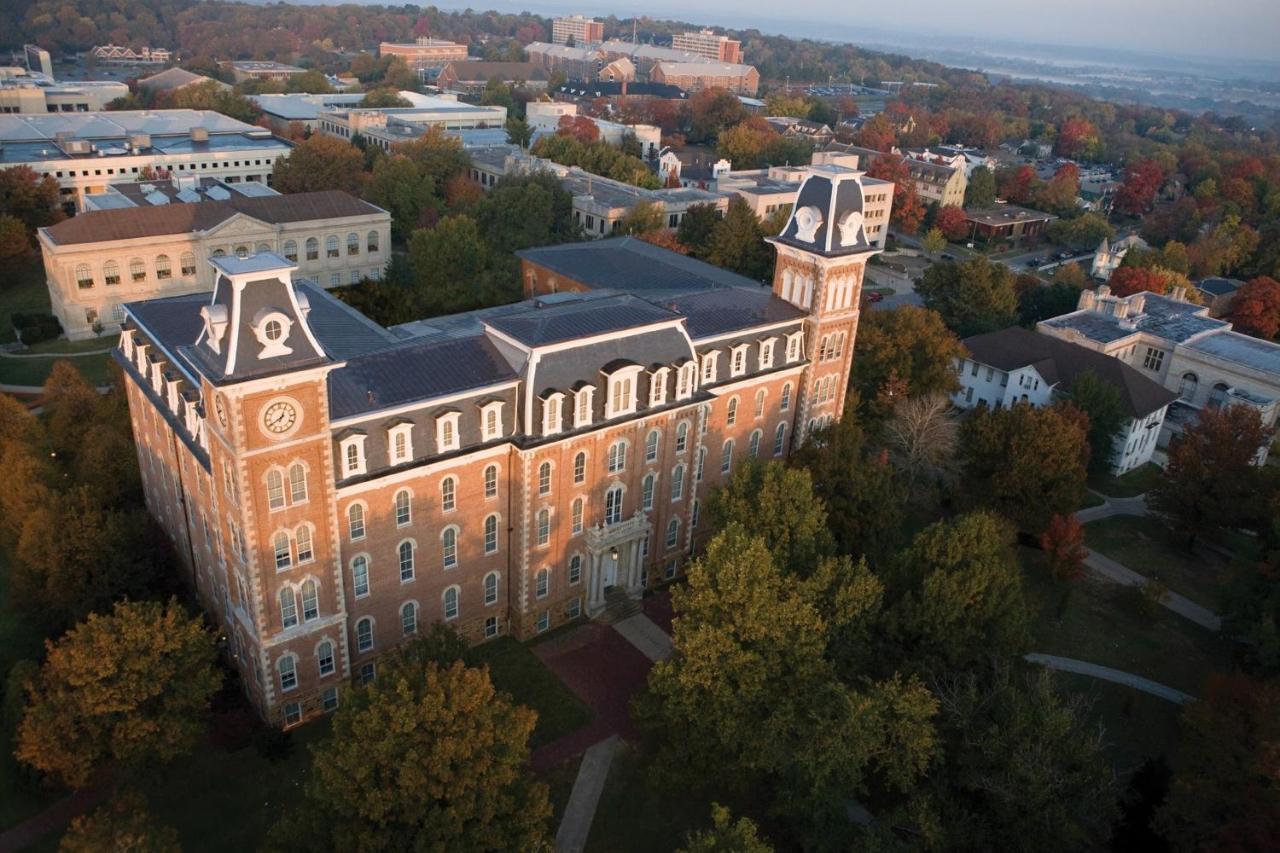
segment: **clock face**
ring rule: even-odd
[[[215,409],[218,420],[224,430],[228,425],[228,417],[224,401],[221,396],[215,396]]]
[[[263,427],[269,434],[282,435],[292,431],[298,422],[298,410],[292,402],[281,400],[270,403],[263,411],[262,422]]]

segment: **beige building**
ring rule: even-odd
[[[703,30],[696,32],[678,33],[673,36],[672,49],[698,54],[714,62],[741,64],[743,60],[741,42],[713,32],[709,30]]]
[[[675,86],[691,93],[711,88],[723,88],[733,93],[743,95],[756,95],[759,85],[759,73],[753,66],[713,62],[658,62],[649,74],[652,82]]]
[[[963,207],[967,184],[966,172],[963,165],[957,165],[932,159],[924,160],[908,156],[904,161],[915,184],[917,194],[927,204],[933,202],[941,206],[952,206]]]
[[[133,194],[141,205],[88,211],[38,232],[52,308],[69,339],[76,340],[117,331],[123,319],[123,305],[132,301],[209,290],[213,286],[211,258],[275,252],[295,263],[307,277],[326,287],[350,284],[365,278],[380,278],[390,256],[390,215],[385,211],[340,191],[279,195],[245,194],[250,185],[226,185],[214,182],[182,186],[158,182],[138,185]]]
[[[290,77],[304,73],[306,69],[273,61],[232,61],[223,64],[228,66],[232,72],[234,81],[238,83],[255,80],[287,81]]]
[[[604,26],[602,22],[580,15],[574,15],[566,17],[554,19],[552,27],[552,43],[557,44],[567,44],[571,38],[576,45],[591,44],[602,42],[604,38]]]
[[[444,40],[422,37],[411,43],[396,43],[382,42],[379,47],[379,56],[397,56],[403,58],[411,70],[418,72],[430,68],[439,68],[450,62],[467,60],[468,50],[466,45]]]
[[[101,111],[111,102],[129,94],[128,86],[122,82],[110,81],[95,81],[57,82],[51,77],[39,72],[32,72],[20,67],[0,67],[0,113],[18,114],[77,113]]]

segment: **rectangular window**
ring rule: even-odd
[[[372,682],[376,676],[376,667],[374,663],[370,662],[361,665],[358,671],[359,682],[363,685]]]
[[[491,616],[486,619],[484,625],[484,636],[487,638],[491,638],[498,635],[498,621],[497,617]]]
[[[326,642],[321,644],[318,661],[319,672],[322,677],[331,674],[335,671],[335,663],[333,647],[330,643]]]
[[[1154,372],[1159,372],[1161,368],[1164,356],[1163,351],[1148,346],[1144,360],[1144,368]]]
[[[581,597],[576,597],[568,603],[566,610],[566,615],[570,618],[576,618],[580,616],[581,612]]]
[[[284,705],[284,723],[286,727],[296,725],[301,722],[302,716],[301,707],[300,703],[294,702]]]
[[[325,712],[331,712],[337,709],[339,704],[337,687],[332,687],[325,690],[322,694],[322,707]]]
[[[550,610],[544,610],[539,616],[537,620],[536,627],[537,632],[540,633],[546,632],[550,626]]]

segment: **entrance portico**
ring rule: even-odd
[[[621,587],[632,599],[642,596],[641,571],[643,544],[652,527],[642,511],[629,518],[610,525],[598,525],[588,528],[585,536],[588,549],[588,592],[586,610],[588,616],[595,616],[605,608],[605,590],[609,587]]]

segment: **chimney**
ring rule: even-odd
[[[1181,302],[1186,302],[1186,287],[1183,285],[1179,285],[1174,287],[1170,295],[1175,300]]]
[[[1144,292],[1138,292],[1131,297],[1129,301],[1129,312],[1130,316],[1135,316],[1143,314],[1145,310],[1145,299],[1146,297]]]

